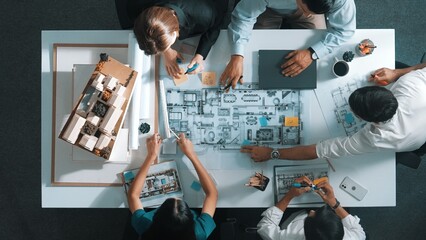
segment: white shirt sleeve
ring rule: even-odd
[[[278,208],[274,206],[264,211],[261,216],[263,217],[257,225],[258,229],[257,231],[260,236],[265,240],[290,239],[296,240],[300,240],[305,239],[304,234],[304,219],[307,215],[306,213],[298,216],[288,225],[287,229],[280,229],[279,223],[283,215],[283,211]]]
[[[356,27],[356,8],[354,0],[341,0],[335,2],[335,6],[333,8],[326,16],[328,24],[327,25],[327,33],[325,37],[322,41],[318,42],[311,46],[320,59],[325,56],[332,52],[334,48],[340,46],[347,41],[354,35]]]
[[[375,127],[369,123],[353,135],[349,137],[338,137],[326,140],[320,141],[316,146],[316,152],[319,158],[338,158],[344,156],[361,154],[370,152],[374,152],[379,150],[376,146],[373,130]]]
[[[241,0],[237,5],[233,11],[231,18],[231,22],[228,27],[229,36],[231,41],[231,54],[244,55],[244,47],[249,41],[252,31],[253,27],[257,20],[257,17],[265,11],[268,3],[264,0]]]
[[[360,220],[357,216],[353,216],[349,214],[349,215],[342,219],[342,221],[344,228],[345,232],[344,239],[362,240],[366,239],[366,236],[364,231],[361,225],[359,224]]]

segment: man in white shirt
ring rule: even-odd
[[[410,67],[392,70],[385,68],[380,69],[371,74],[370,80],[381,86],[391,84],[389,90],[383,87],[374,86],[364,87],[353,92],[349,99],[350,106],[355,115],[368,122],[364,127],[352,136],[339,137],[325,140],[313,145],[292,147],[293,148],[274,149],[265,147],[249,146],[243,146],[241,151],[251,154],[252,159],[256,161],[265,161],[272,158],[276,158],[292,160],[305,160],[319,158],[337,158],[348,155],[361,154],[371,152],[384,151],[405,152],[417,150],[426,143],[426,129],[424,125],[426,117],[426,62]]]
[[[238,82],[242,83],[244,51],[244,47],[249,41],[252,29],[256,23],[259,27],[264,28],[265,22],[270,21],[265,25],[271,25],[277,17],[291,24],[290,28],[326,28],[325,20],[327,20],[327,32],[322,40],[313,44],[307,49],[296,50],[287,55],[285,61],[281,67],[283,69],[282,74],[286,76],[296,76],[310,65],[314,60],[319,59],[332,52],[334,48],[340,46],[352,37],[356,28],[356,9],[354,0],[241,0],[237,5],[232,13],[231,22],[228,27],[228,30],[231,42],[231,58],[220,78],[221,84],[227,85],[231,82],[234,89]],[[281,23],[276,27],[271,28],[280,28]],[[322,19],[322,24],[317,20]]]
[[[267,209],[262,215],[263,217],[258,224],[258,232],[262,239],[273,240],[277,240],[281,239],[292,240],[312,239],[319,240],[343,240],[352,239],[361,240],[366,238],[365,232],[359,223],[360,219],[356,216],[351,215],[341,206],[339,201],[335,197],[333,189],[328,182],[322,182],[317,185],[321,190],[315,190],[321,197],[326,204],[315,211],[312,210],[308,213],[303,210],[292,214],[289,218],[285,220],[281,226],[279,224],[285,210],[293,198],[301,195],[306,192],[311,190],[311,187],[299,188],[291,188],[289,192],[274,206]],[[312,182],[306,176],[295,180],[297,182],[304,182],[311,186]]]

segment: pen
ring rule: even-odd
[[[199,65],[198,63],[195,63],[192,67],[187,69],[187,71],[183,74],[186,74],[195,70]]]
[[[171,129],[169,127],[169,131],[179,140],[180,140],[179,136]]]
[[[312,187],[312,185],[304,183],[300,183],[296,182],[291,185],[296,188],[308,187]]]
[[[225,91],[229,89],[232,85],[232,81],[222,89],[224,90],[222,91]],[[238,80],[238,81],[242,79],[243,77],[243,75],[241,75],[239,79]]]

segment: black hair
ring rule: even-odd
[[[182,240],[195,240],[194,221],[194,217],[191,211],[186,202],[180,199],[173,198],[169,198],[159,207],[154,215],[152,224],[148,230],[142,235],[142,239],[169,240],[167,239]]]
[[[398,107],[398,102],[397,100],[391,91],[383,87],[375,86],[368,86],[357,89],[349,96],[349,104],[351,108],[354,113],[365,121],[378,123],[381,122],[385,122],[391,119],[395,114]]]
[[[330,11],[334,4],[335,0],[303,0],[303,1],[307,6],[309,10],[317,14],[322,14],[327,13]]]
[[[315,211],[315,215],[306,217],[304,221],[304,228],[305,236],[306,240],[342,240],[344,236],[344,230],[343,225],[340,219],[332,209],[328,205],[324,205],[324,206]]]

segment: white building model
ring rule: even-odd
[[[137,73],[124,65],[109,57],[107,61],[101,61],[93,73],[82,95],[82,96],[60,134],[60,138],[72,144],[78,144],[77,146],[92,152],[98,156],[108,159],[122,123],[123,117],[127,109],[129,100],[131,97],[133,88]],[[121,77],[120,79],[113,76],[110,72],[117,72]],[[123,68],[126,70],[128,75],[123,75]],[[107,68],[110,61],[113,61],[109,69]]]

